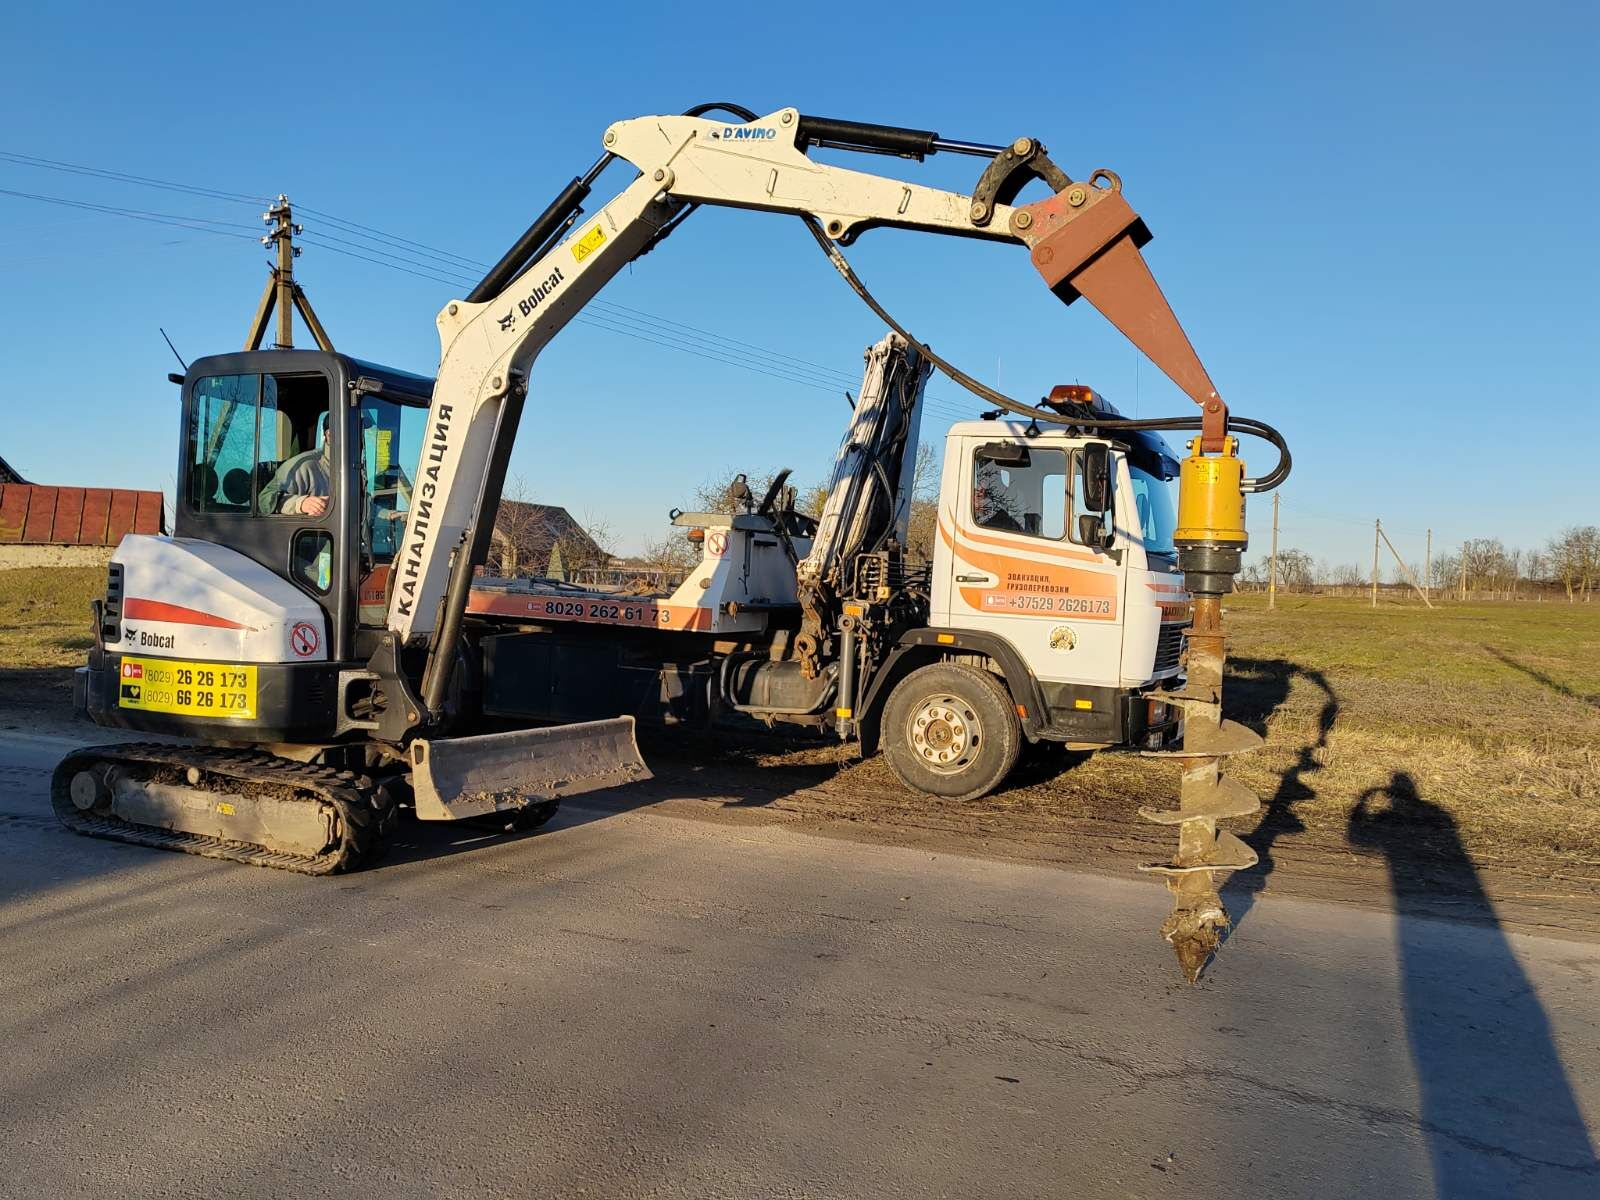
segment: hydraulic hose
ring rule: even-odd
[[[1032,420],[1105,431],[1201,430],[1202,422],[1200,416],[1136,419],[1100,417],[1086,410],[1082,417],[1024,403],[991,388],[942,358],[908,331],[876,299],[857,276],[848,261],[809,214],[800,218],[848,285],[876,315],[954,381],[973,394],[1003,410]],[[1280,457],[1271,471],[1257,479],[1244,479],[1242,490],[1253,493],[1265,492],[1280,485],[1291,471],[1292,459],[1285,440],[1277,430],[1258,419],[1229,416],[1228,429],[1264,439],[1276,448]]]
[[[698,117],[714,111],[722,111],[731,114],[748,123],[758,119],[758,114],[740,105],[729,102],[707,102],[688,108],[682,115],[692,117]]]

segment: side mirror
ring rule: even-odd
[[[1110,472],[1110,448],[1104,443],[1091,443],[1080,450],[1084,504],[1086,509],[1094,513],[1103,513],[1111,509]]]
[[[1103,517],[1098,514],[1083,514],[1078,517],[1078,543],[1100,550],[1110,549],[1114,536],[1106,529]]]

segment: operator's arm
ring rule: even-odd
[[[285,461],[280,466],[261,493],[260,507],[262,512],[291,515],[322,516],[328,509],[328,485],[305,454]]]

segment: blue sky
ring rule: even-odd
[[[1586,4],[1058,5],[1056,15],[1026,29],[1014,10],[939,4],[857,6],[844,21],[798,7],[452,5],[64,5],[14,10],[0,46],[0,150],[253,196],[286,191],[297,204],[477,261],[493,261],[565,181],[591,163],[610,121],[717,100],[934,129],[949,137],[995,142],[1037,135],[1073,177],[1110,166],[1156,236],[1144,253],[1232,409],[1277,424],[1293,442],[1297,469],[1283,492],[1283,541],[1331,561],[1367,561],[1375,516],[1414,557],[1429,526],[1439,547],[1475,535],[1530,547],[1569,523],[1600,521],[1594,352],[1600,337],[1595,7]],[[823,477],[847,415],[840,388],[881,331],[792,219],[704,209],[602,294],[635,333],[677,321],[667,339],[742,365],[714,361],[593,325],[571,326],[541,357],[512,465],[534,497],[607,522],[625,551],[665,533],[666,511],[714,473],[791,466],[803,482]],[[178,402],[162,325],[187,358],[237,347],[264,279],[265,252],[250,241],[0,195],[0,343],[5,350],[3,455],[33,480],[171,488]],[[939,352],[1023,398],[1072,380],[1094,384],[1130,413],[1190,412],[1193,407],[1086,304],[1062,308],[1015,248],[880,230],[848,251],[869,288]],[[297,271],[340,349],[428,373],[438,360],[433,314],[461,289],[338,253],[330,240],[350,232],[305,212],[308,245]],[[0,161],[0,189],[215,221],[227,235],[259,225],[258,208]],[[942,155],[921,166],[875,157],[850,164],[969,191],[981,163]],[[939,376],[925,437],[977,406]],[[1251,509],[1253,549],[1266,549],[1270,502]],[[807,384],[773,374],[798,359]]]

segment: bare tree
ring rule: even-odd
[[[1325,576],[1326,581],[1334,586],[1347,587],[1359,586],[1364,578],[1360,567],[1352,563],[1340,563],[1329,567]]]
[[[928,562],[933,558],[937,529],[940,467],[934,447],[930,444],[924,443],[919,445],[913,472],[911,507],[908,524],[906,551],[908,558]]]
[[[535,515],[537,511],[529,499],[526,479],[517,474],[502,488],[502,499],[513,503],[502,505],[495,519],[495,527],[485,568],[492,573],[507,577],[516,577],[521,569],[542,574],[547,566],[543,563],[529,563],[522,560],[540,522]]]
[[[1600,526],[1572,526],[1550,541],[1547,553],[1551,574],[1561,582],[1570,604],[1580,595],[1587,602],[1596,579],[1600,575]]]
[[[606,569],[616,557],[610,548],[614,543],[614,535],[610,521],[586,511],[579,524],[587,539],[574,536],[558,536],[552,549],[552,559],[558,554],[567,578],[573,578],[581,572],[593,573]]]
[[[1295,548],[1279,550],[1278,559],[1278,586],[1281,591],[1309,591],[1315,583],[1316,570],[1314,562],[1310,554]]]

